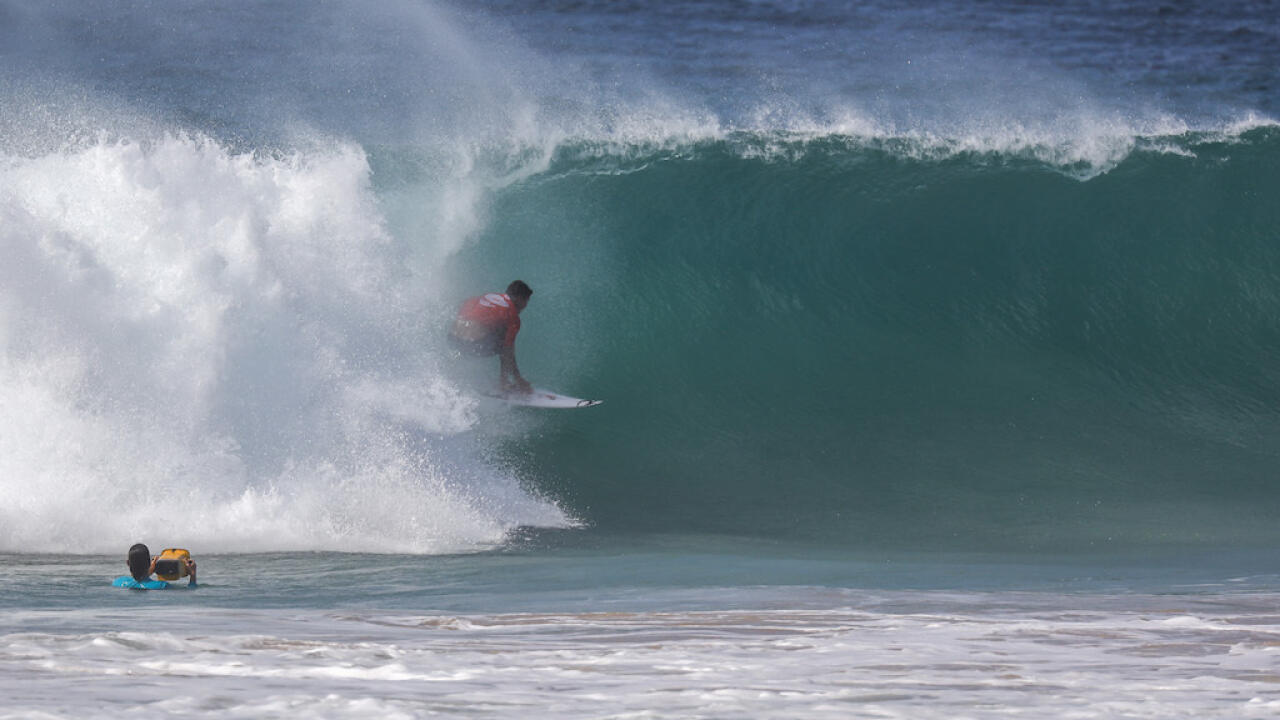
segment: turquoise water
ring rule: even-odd
[[[655,535],[617,539],[547,537],[541,533],[492,552],[436,556],[333,553],[206,554],[200,558],[201,586],[161,593],[122,592],[99,579],[124,573],[122,559],[101,555],[6,556],[4,607],[32,609],[32,588],[40,588],[40,611],[55,611],[46,625],[74,621],[76,609],[175,609],[200,612],[199,608],[292,611],[493,614],[770,610],[860,607],[863,595],[896,594],[898,609],[951,592],[969,593],[998,605],[1002,596],[1075,596],[1081,603],[1108,600],[1122,607],[1124,595],[1164,595],[1175,605],[1235,595],[1262,598],[1273,592],[1279,568],[1267,552],[1197,551],[1166,557],[1149,553],[1015,556],[1004,554],[823,551],[804,545],[721,536]],[[96,625],[76,625],[63,630],[91,631]]]
[[[1269,127],[1227,137],[1199,134],[1133,139],[1116,165],[1079,178],[1077,166],[1040,161],[1036,147],[1017,152],[964,152],[916,141],[890,146],[828,137],[800,140],[753,136],[631,155],[564,149],[547,171],[496,198],[493,223],[455,261],[459,267],[546,278],[551,290],[528,315],[528,363],[546,373],[580,352],[573,389],[605,388],[611,403],[590,418],[552,417],[542,432],[509,447],[570,509],[602,529],[723,532],[820,540],[858,547],[915,547],[1051,551],[1193,544],[1274,545],[1276,502],[1269,480],[1276,455],[1278,311],[1274,292],[1280,137]]]

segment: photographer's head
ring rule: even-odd
[[[129,549],[127,557],[127,563],[131,576],[136,580],[141,582],[147,579],[151,573],[151,557],[149,549],[145,544],[139,543],[134,545]]]

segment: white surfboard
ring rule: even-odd
[[[490,395],[511,404],[531,407],[564,409],[590,407],[600,404],[604,401],[582,399],[559,394],[540,388],[534,388],[531,393],[525,394],[512,392],[504,394],[494,393]]]

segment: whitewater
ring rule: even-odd
[[[411,423],[420,432],[454,435],[475,424],[475,399],[446,384],[432,365],[440,359],[413,346],[413,338],[429,337],[430,320],[413,317],[432,287],[400,266],[370,192],[368,162],[357,148],[265,158],[231,152],[207,138],[164,136],[151,141],[94,141],[82,149],[12,163],[5,171],[6,329],[4,453],[7,475],[25,478],[4,504],[9,547],[50,551],[107,550],[100,540],[132,533],[170,535],[181,531],[193,544],[229,550],[329,549],[440,552],[499,541],[515,524],[563,524],[564,513],[522,491],[516,478],[497,470],[441,470],[465,462],[465,448],[417,452],[397,442],[398,423]],[[32,495],[22,489],[27,482],[49,491]]]
[[[1273,3],[1164,4],[874,3],[351,2],[220,5],[134,0],[103,8],[0,0],[0,697],[0,718],[117,716],[350,717],[1270,717],[1276,715],[1280,420],[1280,122],[1280,9]],[[554,412],[509,407],[488,397],[497,365],[457,358],[443,338],[461,300],[519,278],[535,288],[517,345],[522,373],[538,385],[607,401],[597,408]],[[143,593],[110,588],[132,543],[189,548],[200,564],[200,589]]]

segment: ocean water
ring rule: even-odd
[[[0,718],[117,716],[122,711],[217,717],[1273,717],[1280,709],[1280,488],[1280,6],[1273,2],[1168,3],[502,2],[0,2],[0,696]],[[521,277],[535,289],[517,346],[522,372],[535,383],[606,404],[566,413],[512,408],[486,397],[497,363],[454,358],[442,336],[460,300]],[[138,593],[110,588],[131,543],[188,547],[201,566],[199,590]]]

